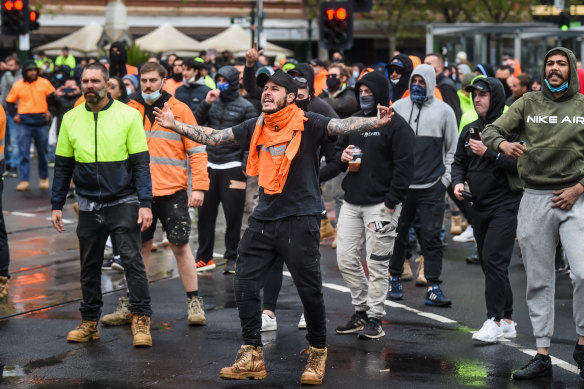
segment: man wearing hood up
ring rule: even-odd
[[[450,106],[434,97],[434,90],[436,86],[436,73],[431,65],[422,64],[415,68],[410,79],[410,96],[393,103],[393,110],[407,120],[415,135],[415,166],[414,175],[403,206],[397,230],[398,235],[389,267],[391,275],[389,292],[388,296],[393,299],[403,299],[403,294],[401,284],[401,280],[409,230],[415,216],[419,214],[420,226],[419,240],[424,259],[420,262],[428,287],[424,304],[438,306],[450,306],[451,302],[443,293],[439,285],[442,267],[443,251],[440,235],[444,214],[446,188],[450,185],[451,178],[450,172],[458,137],[457,124],[454,112]]]
[[[513,379],[529,379],[552,375],[552,367],[549,349],[554,328],[554,303],[555,281],[554,260],[557,244],[561,241],[570,266],[573,286],[573,313],[578,339],[573,356],[580,370],[580,376],[584,379],[584,263],[581,259],[584,248],[582,233],[584,222],[584,199],[581,195],[584,191],[584,116],[584,95],[580,94],[575,55],[569,49],[558,47],[549,51],[546,55],[542,69],[543,86],[541,92],[528,92],[511,106],[505,114],[485,128],[482,141],[491,149],[517,159],[519,176],[525,183],[526,189],[519,208],[517,233],[527,277],[527,302],[537,347],[537,355],[521,369],[514,372]],[[505,138],[517,132],[522,142],[510,142]]]
[[[268,271],[279,255],[283,258],[291,274],[303,304],[307,326],[307,337],[310,347],[301,353],[308,354],[308,361],[300,383],[317,385],[323,382],[327,355],[326,342],[326,323],[320,266],[319,241],[319,220],[322,209],[318,176],[319,158],[316,151],[330,136],[347,135],[351,133],[373,131],[392,121],[393,113],[389,107],[378,106],[380,117],[332,119],[313,113],[303,111],[293,103],[297,95],[297,85],[291,76],[278,69],[273,75],[261,74],[256,81],[262,89],[262,115],[231,128],[217,130],[207,127],[186,125],[175,120],[167,104],[164,112],[155,108],[157,120],[161,125],[198,142],[210,145],[229,145],[237,143],[250,149],[246,172],[251,175],[258,175],[260,188],[259,201],[249,220],[249,225],[239,245],[234,288],[244,340],[234,364],[221,370],[220,377],[226,379],[264,379],[266,375],[261,337],[261,301],[259,292]]]
[[[342,186],[345,193],[338,223],[337,262],[342,276],[351,291],[352,302],[355,312],[347,323],[336,328],[336,332],[342,334],[358,333],[359,338],[370,339],[379,338],[385,335],[381,323],[385,315],[385,302],[388,285],[388,267],[394,244],[399,217],[414,170],[414,134],[407,122],[397,113],[390,123],[374,131],[345,136],[339,139],[337,148],[344,150],[340,158],[345,171],[348,166],[348,162],[353,159],[353,150],[356,146],[362,150],[360,169],[356,172],[351,171],[345,176]],[[390,85],[382,72],[374,71],[363,76],[355,85],[355,93],[361,109],[353,116],[364,117],[374,117],[377,113],[377,105],[388,104]],[[366,276],[361,263],[363,237],[365,237],[369,277]]]
[[[390,101],[396,101],[402,98],[403,94],[408,90],[410,76],[413,70],[413,65],[411,60],[406,54],[395,55],[387,66],[389,80],[392,86],[390,90]]]
[[[472,197],[472,222],[474,235],[477,245],[479,258],[485,278],[485,295],[487,310],[487,319],[480,330],[471,336],[475,340],[494,344],[501,338],[516,338],[515,324],[512,319],[513,303],[513,295],[508,276],[508,269],[515,241],[517,221],[517,213],[522,193],[522,186],[518,178],[516,160],[505,155],[486,148],[480,138],[485,125],[491,124],[503,114],[505,97],[503,86],[497,79],[490,77],[476,80],[472,85],[466,86],[466,91],[470,93],[479,118],[465,126],[460,136],[452,167],[452,186],[456,199],[464,200],[462,193],[465,189],[464,183],[468,183]],[[508,141],[516,141],[520,138],[514,133]]]
[[[207,146],[208,162],[208,171],[210,182],[209,189],[205,196],[205,202],[199,210],[198,226],[199,238],[199,245],[196,255],[197,267],[198,271],[211,270],[216,267],[213,260],[213,251],[215,239],[215,226],[220,202],[224,211],[226,223],[225,238],[225,252],[224,257],[226,261],[225,274],[231,274],[235,273],[235,262],[240,235],[245,202],[246,177],[244,173],[247,156],[243,148],[236,144]],[[252,103],[239,95],[239,71],[232,66],[223,66],[217,72],[215,78],[217,89],[209,91],[205,99],[196,110],[195,115],[198,122],[217,129],[230,128],[258,115]]]

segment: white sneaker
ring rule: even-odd
[[[470,242],[475,241],[472,225],[469,225],[462,234],[453,237],[452,240],[456,242]]]
[[[501,325],[500,327],[503,333],[503,336],[507,339],[516,338],[517,334],[515,328],[517,324],[517,323],[513,321],[511,322],[513,323],[509,324],[504,320],[499,321]]]
[[[503,332],[500,326],[495,323],[494,318],[492,318],[485,321],[481,329],[472,335],[473,340],[481,341],[487,343],[497,343],[499,338],[503,336]]]
[[[298,323],[298,329],[306,329],[307,327],[305,319],[304,313],[303,313],[300,318],[300,319]]]
[[[268,315],[264,313],[262,313],[262,323],[261,332],[269,331],[273,331],[277,330],[277,322],[276,317],[272,318]]]

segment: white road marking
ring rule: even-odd
[[[13,215],[18,216],[29,217],[33,217],[37,216],[36,214],[20,212],[15,211],[10,213]]]
[[[423,317],[445,324],[457,324],[463,326],[461,323],[441,315],[422,311],[408,306],[404,304],[389,300],[386,300],[384,304],[392,308],[402,309],[416,314]],[[558,367],[573,373],[579,374],[579,368],[575,365],[569,363],[558,358],[551,356],[552,364]],[[507,339],[501,339],[501,343],[515,348],[525,354],[533,357],[537,354],[536,350],[525,348]],[[323,283],[323,287],[345,293],[350,293],[350,289],[348,287],[330,283]],[[283,275],[291,278],[291,273],[287,271],[283,271]]]

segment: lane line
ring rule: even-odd
[[[12,211],[14,212],[9,212],[13,215],[18,216],[29,217],[33,217],[38,216],[35,214],[22,212]]]
[[[394,308],[401,309],[444,324],[453,324],[463,326],[461,323],[441,315],[429,312],[425,312],[408,306],[404,304],[389,300],[385,300],[385,305]],[[560,359],[552,356],[552,364],[558,367],[573,373],[579,374],[579,369],[577,366]],[[505,345],[510,346],[527,355],[532,357],[538,354],[536,350],[525,348],[506,339],[505,339],[500,342]],[[330,283],[323,283],[323,287],[345,293],[350,293],[350,289],[348,287]],[[287,271],[283,271],[283,275],[292,278],[291,273]]]

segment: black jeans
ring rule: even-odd
[[[226,250],[224,255],[225,259],[235,259],[237,255],[237,249],[241,233],[242,218],[245,206],[245,191],[246,179],[240,166],[229,169],[216,169],[208,168],[210,183],[209,189],[205,194],[204,204],[198,210],[199,217],[197,226],[199,237],[199,246],[195,257],[196,261],[203,260],[207,261],[212,258],[215,239],[215,227],[219,204],[222,204],[226,222],[225,243]]]
[[[485,295],[488,319],[494,317],[497,322],[503,318],[511,319],[513,310],[513,295],[508,276],[508,267],[510,263],[516,235],[519,202],[500,206],[495,206],[484,209],[473,207],[473,229],[482,269],[485,276]]]
[[[320,265],[319,241],[320,237],[320,216],[293,216],[271,221],[263,221],[250,217],[248,227],[239,244],[234,285],[235,294],[245,345],[261,346],[261,307],[260,290],[264,285],[267,274],[278,257],[282,258],[291,274],[303,305],[308,332],[307,338],[310,345],[317,348],[326,347],[326,324]]]
[[[280,292],[283,280],[283,266],[284,262],[281,257],[277,257],[276,259],[270,268],[266,277],[263,290],[263,310],[269,310],[275,313],[277,304],[278,297]]]
[[[105,207],[98,211],[90,212],[80,211],[77,232],[80,246],[81,272],[81,282],[83,299],[80,309],[83,320],[99,321],[103,304],[101,286],[101,269],[106,241],[109,234],[118,248],[124,268],[130,295],[130,310],[133,314],[151,316],[151,310],[148,280],[141,252],[140,226],[137,222],[139,205],[131,204],[122,204],[117,206]]]
[[[403,265],[406,254],[409,230],[417,212],[420,221],[420,225],[416,232],[424,257],[424,274],[429,284],[436,284],[440,282],[439,278],[441,274],[443,255],[442,243],[440,239],[440,233],[444,215],[445,199],[446,188],[439,180],[434,186],[424,189],[408,189],[399,220],[397,230],[398,235],[395,241],[394,251],[389,264],[389,272],[393,275],[401,275],[403,271]]]
[[[5,222],[3,217],[2,196],[4,183],[3,178],[0,177],[0,276],[2,276],[10,278],[9,271],[9,267],[10,261],[8,241]]]

